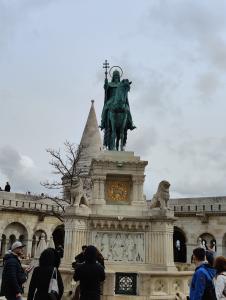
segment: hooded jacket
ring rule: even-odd
[[[48,291],[50,283],[50,282],[54,269],[54,267],[57,272],[57,283],[59,291],[59,294],[57,298],[58,300],[62,297],[64,290],[64,288],[61,275],[58,269],[60,262],[60,258],[56,250],[52,248],[47,248],[47,249],[43,251],[40,257],[39,262],[39,266],[34,269],[30,283],[29,288],[27,300],[49,300],[50,298]]]
[[[97,256],[96,258],[97,253],[96,248],[93,246],[88,246],[85,252],[85,263],[78,265],[78,266],[75,270],[74,277],[73,277],[75,281],[80,281],[80,300],[99,300],[100,298],[100,284],[105,278],[105,274],[104,269],[100,264],[96,262]]]
[[[193,275],[190,290],[190,300],[207,300],[205,299],[204,298],[204,293],[207,286],[207,284],[212,284],[213,277],[215,276],[216,272],[214,268],[212,267],[207,263],[203,263],[195,269],[195,273]]]
[[[15,254],[11,253],[10,254],[6,254],[3,259],[4,263],[3,271],[2,275],[1,294],[5,296],[7,297],[5,298],[15,297],[17,293],[22,293],[23,291],[23,285],[27,279],[26,273],[24,271],[22,267],[19,259]]]

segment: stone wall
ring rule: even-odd
[[[33,196],[12,193],[0,192],[0,241],[1,257],[9,249],[14,240],[21,240],[26,246],[25,251],[26,257],[33,257],[35,253],[35,249],[39,240],[41,233],[44,233],[47,243],[49,243],[55,229],[63,223],[53,215],[53,211],[57,212],[59,208],[55,205],[51,205],[50,203],[44,203]]]

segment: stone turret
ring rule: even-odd
[[[82,136],[80,143],[83,147],[80,158],[78,164],[79,168],[83,169],[81,175],[85,175],[84,176],[88,175],[92,159],[97,157],[102,149],[102,142],[97,120],[94,105],[94,100],[91,101],[91,106],[87,120]]]
[[[91,107],[89,113],[79,146],[82,146],[82,151],[81,149],[80,157],[77,163],[77,170],[80,170],[80,178],[82,178],[83,185],[83,189],[84,189],[87,196],[89,200],[91,196],[91,180],[89,174],[92,159],[100,155],[102,149],[102,145],[100,133],[97,121],[94,105],[94,100],[91,100]],[[62,178],[64,189],[64,197],[70,199],[71,191],[70,192],[71,187],[66,177]],[[76,182],[76,177],[75,180]]]

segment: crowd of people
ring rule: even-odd
[[[38,266],[34,268],[30,266],[25,269],[22,267],[20,258],[22,258],[24,246],[19,240],[12,244],[11,249],[3,258],[3,268],[1,290],[1,295],[5,296],[7,300],[22,300],[23,287],[28,278],[29,271],[33,270],[28,291],[28,296],[27,300],[61,300],[64,291],[64,287],[59,268],[63,252],[53,248],[48,248],[41,253]],[[198,247],[193,250],[192,261],[196,267],[190,285],[190,294],[187,298],[179,293],[177,295],[177,299],[202,300],[221,300],[226,299],[226,258],[222,256],[215,257],[215,252],[206,250],[202,247]],[[73,279],[79,282],[73,296],[73,300],[100,300],[100,296],[102,292],[102,283],[105,279],[105,270],[104,259],[102,255],[95,246],[82,246],[82,252],[75,257],[75,261],[72,264],[74,271]]]
[[[27,281],[29,272],[33,270],[29,286],[27,300],[59,300],[63,297],[64,287],[61,275],[58,269],[61,261],[62,253],[53,248],[48,248],[41,253],[38,266],[34,268],[30,266],[25,269],[22,267],[20,259],[23,257],[24,248],[25,246],[19,241],[12,244],[11,249],[4,257],[3,262],[3,268],[1,290],[1,295],[6,297],[7,300],[22,300],[22,296],[25,282]],[[73,263],[74,273],[73,277],[75,281],[79,281],[79,285],[76,290],[72,300],[100,300],[101,288],[102,287],[101,282],[105,281],[104,259],[96,247],[91,245],[89,246],[83,246],[82,251],[79,255],[75,257],[75,262]]]
[[[206,250],[202,247],[198,247],[193,250],[192,261],[196,265],[195,271],[192,278],[190,286],[190,291],[189,300],[221,300],[226,299],[226,258],[222,256],[215,257],[215,252]]]
[[[10,192],[11,188],[10,184],[8,183],[10,182],[6,182],[4,190],[0,187],[0,191]]]

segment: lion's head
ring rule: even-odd
[[[164,180],[160,182],[158,187],[158,191],[165,191],[169,190],[170,184],[168,181]]]

